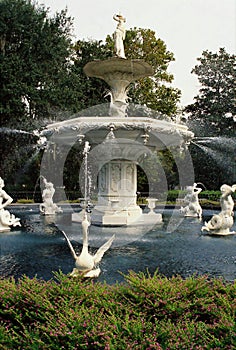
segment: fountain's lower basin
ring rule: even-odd
[[[163,275],[170,276],[178,274],[184,277],[194,274],[206,274],[213,278],[221,276],[225,279],[231,281],[235,279],[236,271],[236,236],[232,235],[220,237],[201,234],[202,223],[213,215],[213,211],[204,209],[202,221],[196,218],[182,218],[178,210],[166,209],[163,212],[163,224],[147,227],[148,226],[112,227],[102,227],[90,226],[89,241],[90,246],[96,248],[115,233],[116,237],[111,248],[105,255],[100,266],[102,272],[97,281],[105,281],[111,284],[124,281],[124,277],[119,272],[127,274],[129,270],[140,271],[148,270],[152,274],[157,268]],[[57,227],[53,222],[53,218],[40,216],[37,207],[18,207],[10,211],[21,218],[22,227],[0,234],[1,261],[0,268],[0,276],[18,278],[25,274],[30,277],[36,276],[45,280],[53,278],[53,271],[61,271],[66,274],[71,272],[74,266],[74,262],[67,245],[60,230],[65,229],[76,251],[80,252],[82,240],[81,228],[79,224],[71,223],[68,219],[69,213],[59,214]],[[155,212],[160,212],[156,207]],[[232,229],[236,230],[236,224]],[[176,226],[175,231],[171,229]],[[78,207],[73,210],[78,211]]]

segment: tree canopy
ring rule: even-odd
[[[71,18],[67,16],[66,10],[56,14],[51,19],[48,15],[48,10],[40,6],[29,0],[2,0],[0,3],[0,73],[1,77],[0,84],[0,104],[1,126],[9,126],[16,125],[18,121],[23,126],[28,129],[34,126],[33,120],[39,120],[43,117],[48,117],[52,106],[61,107],[62,92],[66,95],[66,90],[62,89],[68,79],[68,67],[70,63],[69,59],[71,54],[71,36],[72,22]]]
[[[202,52],[202,57],[197,59],[200,63],[193,68],[192,73],[196,74],[201,85],[199,93],[195,98],[195,102],[192,104],[186,107],[186,111],[190,113],[189,122],[190,120],[190,127],[193,128],[196,135],[235,135],[236,101],[236,55],[229,55],[224,48],[220,48],[218,53],[213,53],[207,50]]]
[[[138,104],[143,104],[152,109],[160,112],[169,116],[175,114],[177,110],[177,105],[180,99],[181,94],[180,90],[170,86],[170,83],[174,80],[174,76],[167,71],[170,62],[174,61],[174,54],[167,50],[166,44],[159,38],[157,39],[154,31],[149,29],[134,28],[127,31],[125,42],[125,47],[126,57],[132,59],[143,59],[153,67],[154,71],[153,77],[144,78],[132,84],[129,95],[132,99],[132,102]]]

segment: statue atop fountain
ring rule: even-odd
[[[120,14],[116,15],[115,14],[112,18],[118,22],[115,33],[114,34],[114,39],[115,45],[114,50],[115,48],[115,54],[117,57],[125,59],[125,54],[123,41],[124,41],[126,34],[125,25],[126,19]]]
[[[236,184],[231,186],[227,185],[228,184],[223,184],[220,189],[221,191],[220,203],[221,205],[221,211],[219,214],[213,215],[213,216],[209,222],[205,222],[205,225],[201,228],[203,229],[200,230],[209,232],[209,234],[218,235],[224,235],[235,234],[235,232],[231,232],[230,230],[234,223],[234,211],[233,213],[234,205],[234,201],[232,197],[232,193],[236,191]]]
[[[21,226],[19,217],[17,218],[7,210],[3,209],[8,205],[11,204],[13,200],[13,198],[8,195],[3,188],[5,186],[4,181],[0,176],[0,232],[9,231],[11,228],[11,226],[15,227],[17,226]]]
[[[43,182],[45,186],[45,187],[42,194],[43,203],[41,204],[40,205],[40,213],[43,215],[53,215],[57,213],[61,213],[62,211],[62,209],[56,205],[53,201],[53,197],[55,192],[54,186],[52,182],[48,182],[43,176]]]
[[[198,196],[199,194],[202,190],[199,186],[198,188],[196,183],[194,183],[193,186],[189,186],[186,188],[187,192],[183,200],[186,206],[185,207],[181,207],[180,212],[184,214],[184,216],[189,217],[199,217],[199,219],[202,215],[202,209],[199,202]]]
[[[107,95],[110,95],[110,109],[109,113],[111,117],[125,117],[126,113],[128,96],[127,95],[127,89],[130,83],[144,77],[151,76],[154,74],[153,68],[144,60],[130,59],[126,59],[123,41],[125,38],[126,33],[125,26],[126,19],[120,14],[112,16],[118,22],[114,36],[114,41],[115,57],[101,61],[96,60],[96,61],[89,62],[85,65],[84,70],[85,74],[90,77],[96,77],[104,80],[111,88]]]

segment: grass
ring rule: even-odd
[[[0,312],[0,349],[46,349],[108,349],[146,349],[236,349],[236,328],[235,324],[236,302],[236,283],[230,283],[220,279],[209,279],[205,276],[198,277],[194,276],[184,279],[178,276],[171,278],[166,278],[157,273],[152,276],[147,273],[135,273],[131,271],[125,278],[126,282],[122,284],[110,285],[81,278],[72,279],[68,276],[61,273],[55,273],[55,280],[45,281],[36,278],[31,279],[25,276],[16,282],[13,278],[0,280],[1,307]]]

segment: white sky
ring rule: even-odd
[[[196,76],[190,72],[197,63],[197,58],[201,57],[203,50],[209,50],[216,53],[220,47],[224,47],[229,54],[236,54],[236,0],[119,0],[114,1],[110,0],[38,0],[38,3],[50,8],[52,14],[63,9],[68,8],[68,14],[74,18],[74,33],[76,39],[93,39],[104,40],[108,34],[113,34],[117,23],[112,18],[115,13],[121,12],[126,18],[126,29],[137,27],[155,30],[157,38],[161,38],[167,46],[168,50],[174,53],[175,61],[169,65],[169,71],[174,74],[175,79],[172,85],[178,87],[182,92],[181,104],[186,105],[193,102],[193,97],[198,94],[199,84]]]

